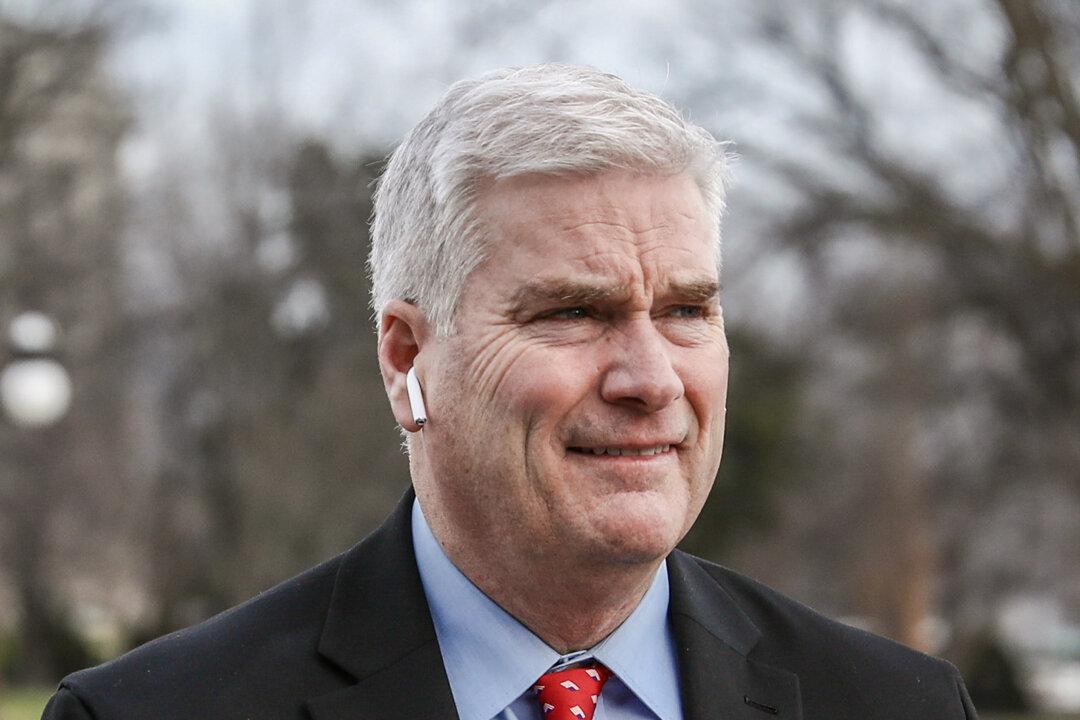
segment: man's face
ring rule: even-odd
[[[489,259],[470,275],[458,306],[455,335],[432,342],[422,354],[424,383],[431,423],[423,430],[423,447],[432,482],[417,484],[425,512],[438,515],[448,550],[485,545],[536,561],[588,565],[653,562],[667,554],[689,529],[707,496],[720,461],[725,412],[728,352],[719,305],[713,227],[695,183],[688,176],[656,177],[613,173],[584,178],[526,176],[495,182],[480,197],[477,206],[494,243]]]

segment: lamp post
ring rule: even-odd
[[[10,496],[16,504],[10,517],[15,545],[11,568],[21,606],[22,674],[26,679],[38,682],[54,681],[59,664],[53,645],[51,590],[45,572],[49,518],[56,499],[53,492],[56,451],[54,443],[57,438],[49,431],[66,416],[71,404],[74,390],[69,373],[57,358],[59,330],[55,320],[40,312],[23,312],[9,323],[7,335],[8,360],[0,372],[0,406],[3,415],[15,429],[11,468],[16,472]]]

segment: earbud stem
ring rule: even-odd
[[[427,420],[427,413],[424,403],[422,389],[419,381],[416,375],[414,367],[410,367],[406,377],[407,390],[412,414],[417,425],[422,426],[426,424]]]

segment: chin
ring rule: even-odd
[[[636,564],[658,561],[669,554],[685,533],[685,512],[681,505],[674,507],[670,501],[657,499],[643,493],[646,497],[612,500],[592,527],[600,533],[600,540],[611,560],[621,563]]]

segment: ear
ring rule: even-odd
[[[422,384],[424,378],[422,352],[434,336],[431,325],[421,310],[414,305],[403,300],[396,299],[387,303],[382,310],[378,343],[378,355],[382,377],[395,419],[408,432],[418,432],[420,428],[412,414],[407,391],[406,378],[409,369],[415,366],[417,375]]]

